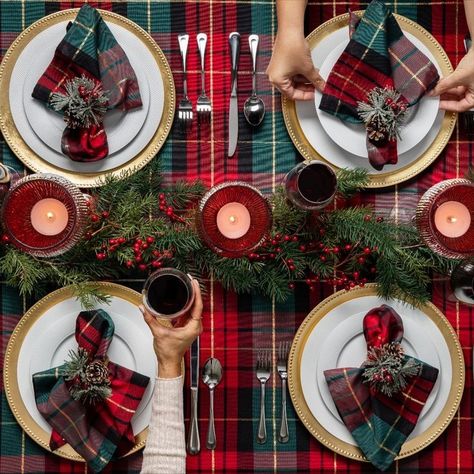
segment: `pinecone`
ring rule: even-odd
[[[85,378],[87,382],[91,385],[107,385],[110,383],[108,377],[108,369],[106,365],[103,361],[99,359],[95,359],[86,366],[85,371]]]
[[[381,125],[377,118],[367,123],[366,127],[367,135],[369,140],[373,145],[377,147],[381,147],[385,145],[388,141],[389,137],[389,133],[387,129]]]

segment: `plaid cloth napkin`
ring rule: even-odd
[[[85,459],[89,467],[95,472],[101,471],[112,458],[125,454],[134,444],[134,436],[130,422],[141,400],[149,382],[149,378],[145,376],[107,360],[106,354],[114,333],[114,323],[108,314],[102,310],[80,312],[77,318],[75,335],[79,348],[85,349],[92,360],[104,362],[107,366],[111,392],[105,400],[90,404],[74,399],[70,391],[75,383],[65,380],[65,364],[33,375],[33,382],[37,407],[43,416],[53,429],[50,441],[50,449],[55,450],[67,442]]]
[[[137,79],[127,57],[98,11],[85,3],[81,8],[74,22],[68,26],[67,33],[56,49],[53,60],[38,81],[31,96],[51,106],[51,98],[54,93],[67,94],[66,85],[76,78],[86,77],[101,85],[108,97],[108,109],[130,110],[142,105]],[[102,122],[86,128],[66,128],[62,138],[62,152],[75,161],[96,161],[106,157],[108,153],[107,139]]]
[[[400,451],[401,447],[413,429],[438,376],[438,369],[403,354],[402,364],[415,363],[417,367],[417,374],[405,379],[406,385],[399,392],[388,395],[375,384],[367,381],[366,370],[370,365],[370,353],[381,349],[389,343],[400,343],[403,336],[403,324],[401,318],[391,307],[384,305],[370,311],[364,318],[364,335],[367,342],[369,359],[359,368],[340,368],[328,370],[324,373],[332,397],[343,421],[368,460],[380,470],[387,470]]]
[[[398,100],[387,99],[387,108],[399,106],[404,109],[417,103],[424,93],[433,88],[439,79],[437,69],[424,54],[420,51],[406,38],[391,11],[380,0],[372,0],[361,18],[351,12],[350,19],[350,42],[336,63],[327,80],[319,109],[334,115],[347,122],[358,123],[363,121],[358,110],[359,102],[368,103],[368,93],[375,90],[393,90],[400,94]],[[386,134],[378,143],[371,139],[368,132],[367,137],[368,158],[371,164],[376,170],[381,170],[385,164],[396,164],[398,160],[397,149],[397,134],[392,134],[389,139]],[[377,135],[379,130],[371,131]]]

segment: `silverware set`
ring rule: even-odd
[[[183,95],[178,105],[178,122],[183,132],[187,132],[191,129],[193,120],[193,105],[188,96],[187,79],[187,55],[189,40],[189,35],[185,33],[178,35],[179,48],[182,60],[183,68]],[[212,108],[211,102],[205,91],[205,56],[207,41],[207,35],[204,33],[199,33],[196,38],[201,62],[201,92],[198,98],[196,108],[199,124],[206,124],[210,123]]]
[[[257,441],[260,445],[267,441],[266,425],[265,404],[266,383],[270,378],[272,370],[272,353],[270,349],[260,349],[257,355],[256,376],[261,385],[260,406],[260,416],[257,434]],[[287,443],[289,440],[289,434],[287,418],[287,409],[286,405],[287,395],[287,364],[288,356],[291,345],[289,341],[279,343],[277,366],[277,371],[281,380],[281,408],[280,425],[278,439],[279,443]]]
[[[237,32],[232,32],[229,36],[229,41],[231,57],[231,92],[229,104],[228,135],[228,157],[232,157],[235,153],[237,147],[238,137],[238,112],[237,89],[237,80],[238,66],[240,54],[240,34]],[[260,125],[263,120],[265,113],[265,106],[263,100],[257,96],[256,87],[256,73],[257,55],[259,40],[258,35],[253,34],[248,37],[250,51],[252,59],[252,91],[251,95],[246,101],[243,108],[244,116],[249,125],[256,127]]]
[[[229,41],[231,57],[231,91],[229,104],[228,141],[228,157],[232,157],[236,151],[238,139],[238,131],[239,127],[238,120],[237,83],[241,35],[237,32],[232,32],[229,36]],[[265,106],[263,101],[257,94],[256,86],[257,82],[257,56],[259,41],[258,35],[252,34],[248,37],[250,53],[252,58],[252,92],[245,102],[243,109],[244,116],[249,125],[256,127],[262,123],[265,113]],[[182,97],[178,104],[178,112],[177,121],[182,131],[186,133],[192,128],[193,118],[193,104],[188,95],[187,78],[187,55],[189,43],[189,35],[185,33],[177,35],[183,68],[183,88]],[[206,93],[205,80],[205,56],[208,36],[204,33],[199,33],[196,38],[200,59],[201,90],[196,103],[197,118],[200,125],[206,125],[210,123],[212,114],[212,102]]]
[[[189,454],[195,455],[199,453],[201,449],[198,418],[198,400],[199,378],[199,362],[200,340],[198,336],[190,348],[190,383],[191,405],[191,412],[187,443],[187,450]],[[207,449],[215,449],[216,445],[216,438],[214,420],[214,390],[222,379],[223,369],[219,360],[215,358],[209,358],[204,365],[202,372],[202,380],[204,384],[208,386],[210,399],[209,416],[209,422],[207,434],[206,445]]]

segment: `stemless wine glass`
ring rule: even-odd
[[[188,275],[174,268],[163,268],[152,273],[146,281],[142,293],[144,306],[153,316],[163,319],[176,319],[185,314],[189,311],[193,303],[195,295],[192,283],[192,278]]]
[[[451,285],[453,293],[457,300],[465,304],[474,306],[474,259],[468,259],[460,262],[453,270],[451,276]]]
[[[304,161],[292,169],[286,176],[284,182],[287,198],[296,206],[305,210],[321,210],[330,204],[334,199],[337,189],[337,178],[335,173],[331,167],[320,161]]]

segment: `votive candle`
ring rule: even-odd
[[[442,204],[436,209],[434,217],[434,222],[437,229],[440,233],[447,237],[454,238],[460,237],[468,231],[471,224],[471,216],[468,208],[463,203],[455,201],[447,201]]]
[[[251,223],[250,214],[248,210],[243,204],[236,202],[231,202],[224,205],[218,212],[216,218],[216,223],[219,230],[224,236],[230,239],[237,239],[245,235],[249,230]]]
[[[65,205],[57,199],[50,198],[46,198],[37,202],[32,208],[30,216],[32,226],[39,234],[50,236],[59,234],[66,228],[69,218],[67,209]]]

